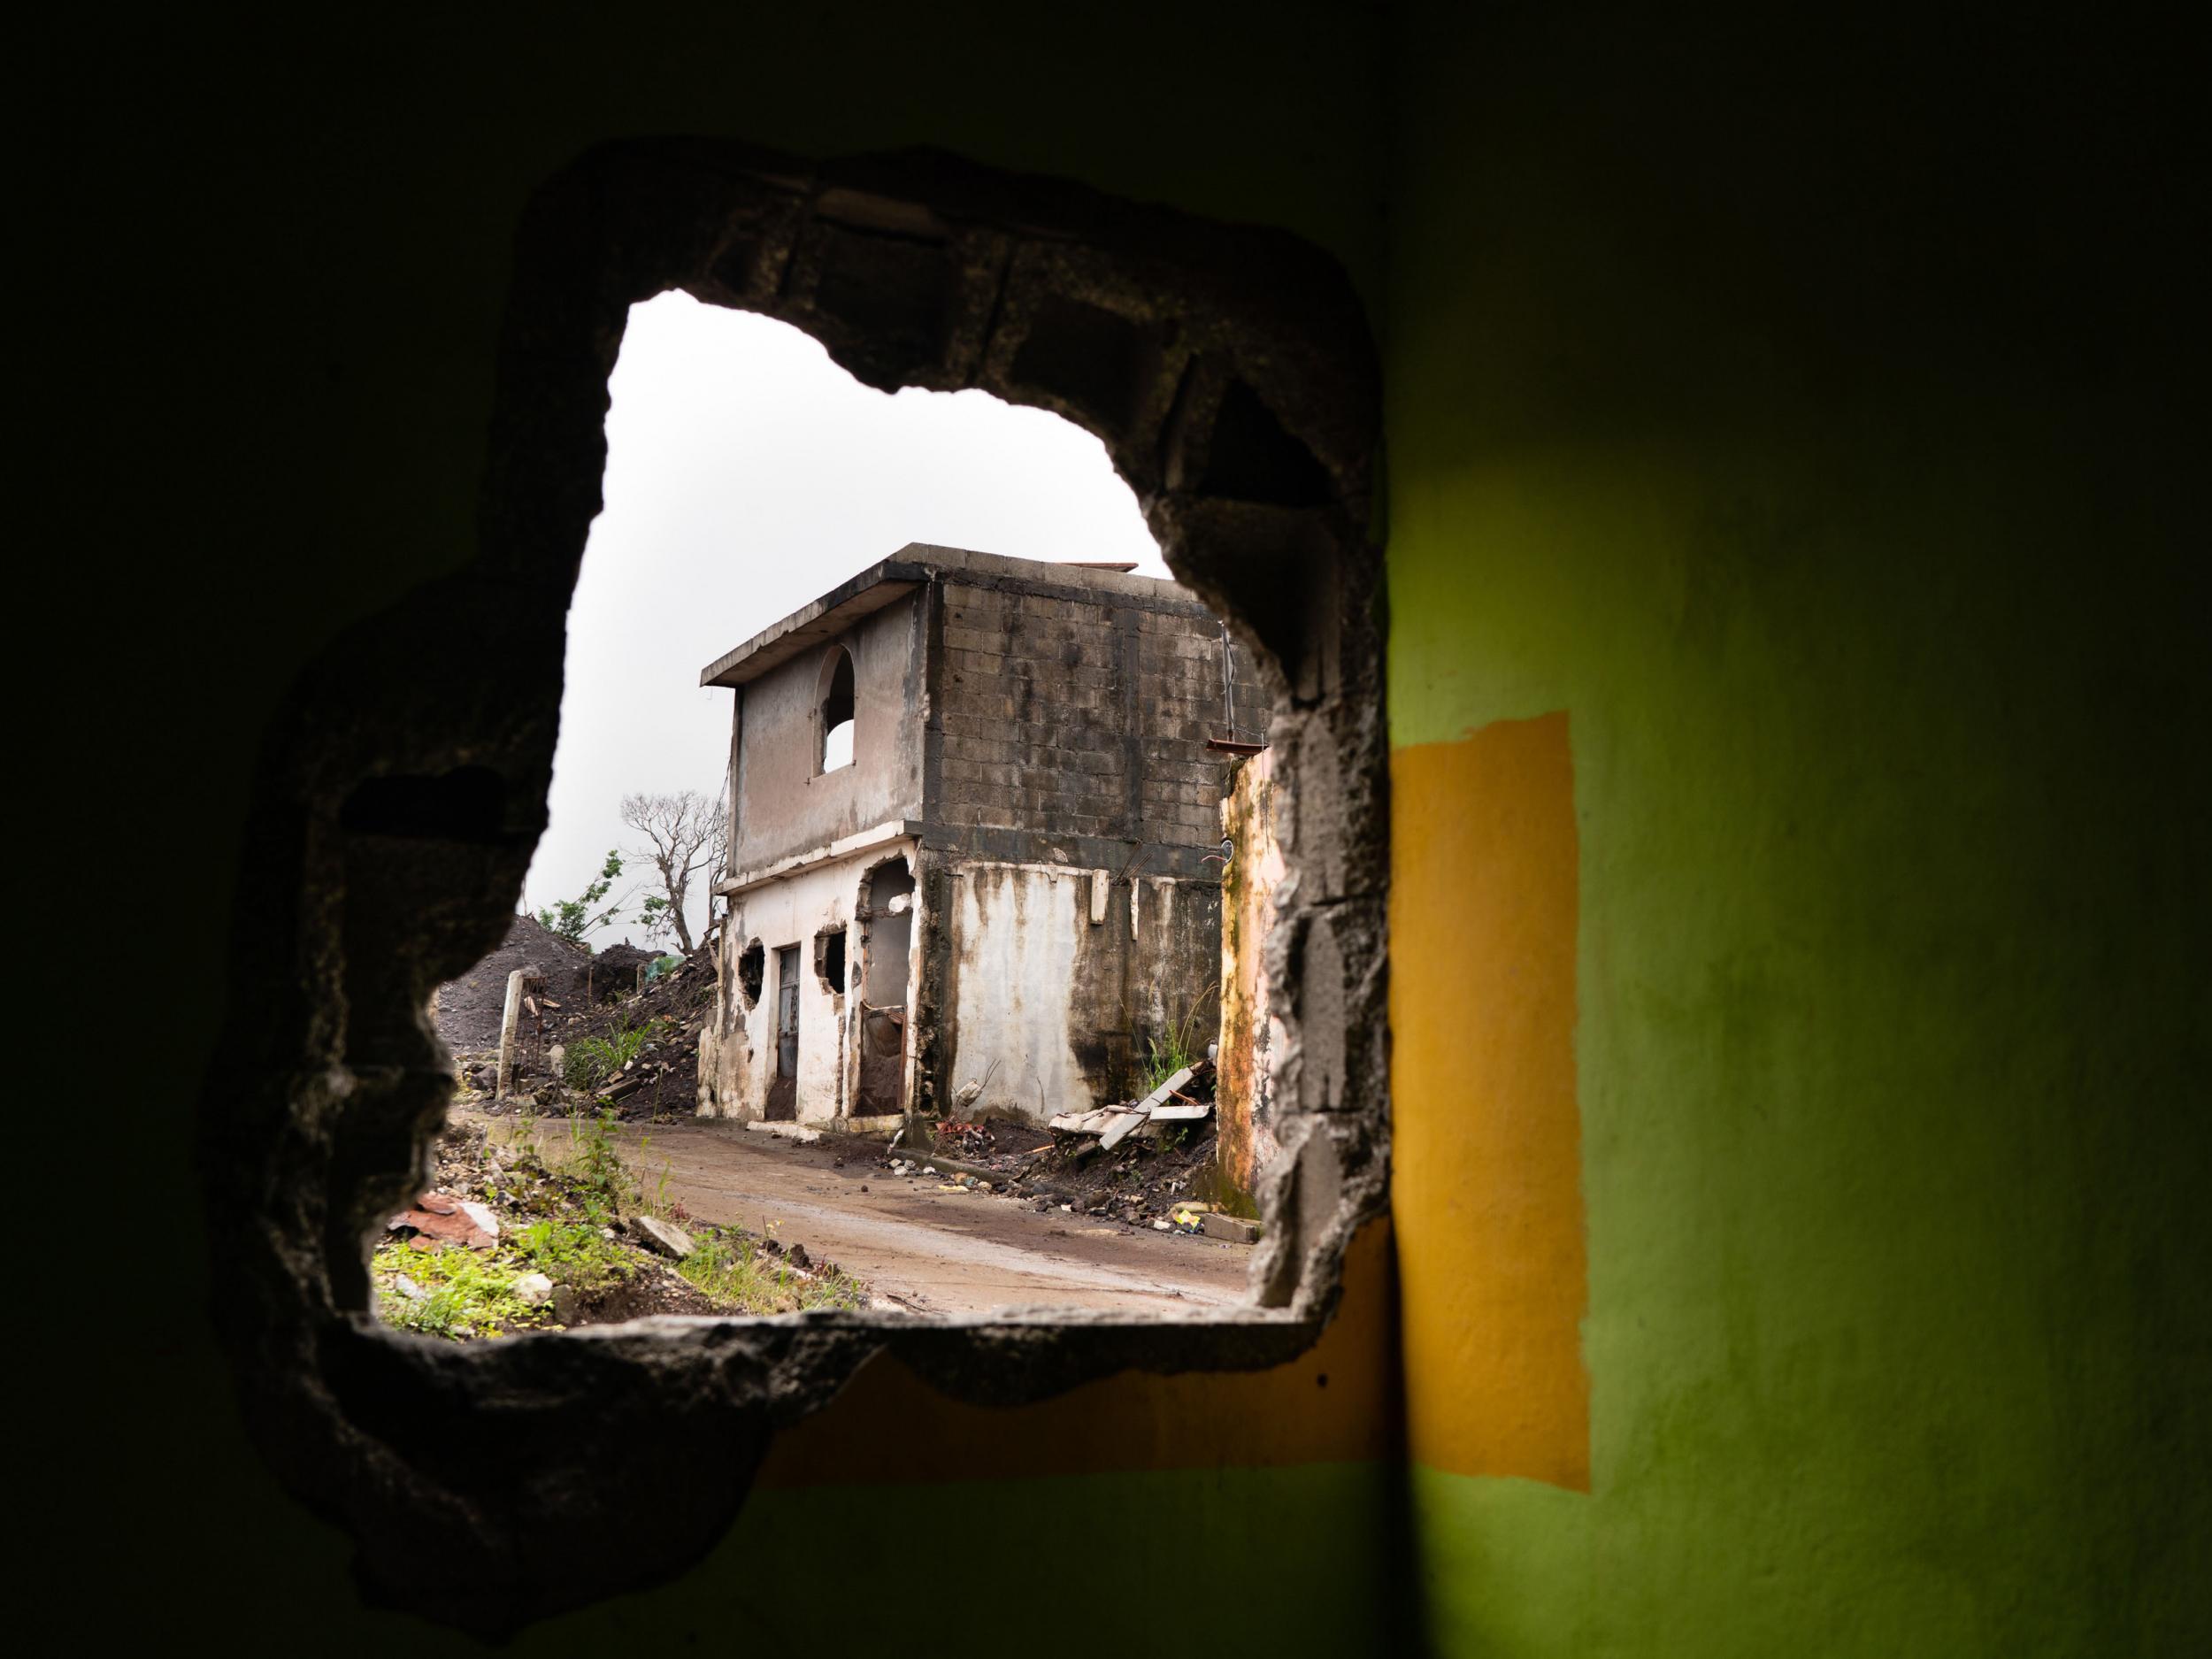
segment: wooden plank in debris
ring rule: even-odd
[[[1149,1114],[1143,1110],[1131,1110],[1114,1114],[1114,1120],[1100,1135],[1100,1148],[1102,1151],[1110,1150],[1148,1118]]]
[[[1179,1102],[1166,1103],[1151,1109],[1149,1115],[1154,1121],[1190,1121],[1201,1119],[1211,1114],[1215,1107],[1211,1102]]]
[[[1135,1110],[1148,1112],[1168,1102],[1171,1097],[1190,1081],[1195,1074],[1194,1067],[1185,1067],[1177,1071],[1136,1105]]]
[[[1080,1112],[1062,1114],[1049,1120],[1049,1127],[1056,1131],[1081,1133],[1099,1133],[1105,1128],[1115,1115],[1115,1109],[1096,1109]]]

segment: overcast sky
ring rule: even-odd
[[[718,791],[727,750],[733,692],[697,686],[701,666],[910,541],[1045,559],[1134,559],[1144,574],[1169,574],[1135,503],[1097,439],[1050,413],[1009,405],[980,391],[877,393],[851,379],[809,337],[787,325],[669,293],[634,308],[612,380],[603,508],[590,534],[569,621],[565,691],[549,823],[525,886],[530,909],[579,894],[611,848],[632,839],[617,811],[626,792]],[[628,916],[592,936],[595,945],[644,938]],[[705,913],[703,893],[691,904],[695,931]]]

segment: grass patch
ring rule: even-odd
[[[740,1311],[757,1315],[829,1310],[857,1310],[867,1306],[868,1295],[860,1282],[835,1269],[817,1269],[803,1274],[780,1255],[766,1250],[749,1236],[726,1229],[707,1227],[694,1230],[695,1252],[677,1265],[677,1271],[705,1294]]]
[[[635,1273],[635,1259],[618,1243],[607,1238],[599,1225],[548,1218],[522,1226],[514,1235],[514,1253],[526,1265],[525,1271],[535,1271],[580,1293],[590,1294]]]
[[[526,1303],[513,1291],[515,1281],[531,1269],[507,1257],[504,1252],[481,1252],[458,1248],[419,1252],[401,1242],[383,1246],[373,1254],[372,1266],[379,1279],[379,1316],[395,1328],[450,1340],[499,1337],[520,1330],[543,1327],[550,1321],[548,1309]],[[396,1286],[402,1275],[425,1293],[419,1298],[407,1294]]]
[[[623,1027],[604,1037],[588,1036],[577,1039],[567,1047],[563,1064],[564,1079],[571,1088],[588,1091],[618,1071],[638,1056],[649,1038],[646,1026]]]

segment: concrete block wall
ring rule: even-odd
[[[1204,747],[1209,737],[1230,735],[1232,710],[1241,735],[1263,730],[1269,715],[1249,655],[1226,641],[1218,621],[1194,602],[1141,604],[1118,595],[1060,595],[949,581],[943,586],[936,685],[939,760],[926,814],[947,826],[1005,826],[1171,846],[1210,847],[1218,839],[1218,809],[1226,782],[1226,759]],[[1229,652],[1229,695],[1225,698],[1223,655]]]

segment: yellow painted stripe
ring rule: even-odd
[[[1029,1406],[1000,1409],[953,1401],[888,1355],[870,1361],[828,1406],[780,1435],[757,1478],[763,1486],[799,1486],[838,1483],[903,1484],[1139,1471],[1247,1468],[1387,1460],[1402,1456],[1388,1226],[1379,1222],[1362,1230],[1348,1248],[1340,1310],[1316,1345],[1294,1363],[1261,1372],[1121,1373]]]
[[[1486,726],[1458,741],[1405,747],[1394,754],[1391,1013],[1393,1025],[1394,1219],[1399,1255],[1409,1451],[1416,1462],[1460,1475],[1520,1477],[1589,1490],[1589,1384],[1579,1337],[1588,1292],[1575,1055],[1578,853],[1568,721],[1564,712]]]

